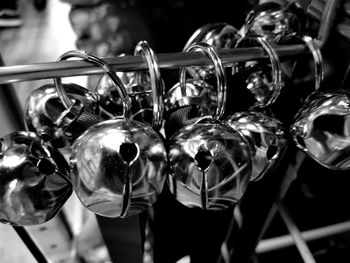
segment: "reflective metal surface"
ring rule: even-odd
[[[68,176],[69,172],[69,168],[63,156],[48,144],[44,144],[42,139],[32,132],[15,132],[0,139],[0,222],[19,226],[34,225],[43,223],[53,218],[59,211],[73,191]]]
[[[71,143],[73,139],[72,136],[72,132],[57,124],[57,121],[65,111],[66,109],[58,96],[56,88],[53,84],[47,84],[35,90],[27,97],[24,114],[26,129],[37,133],[44,136],[46,135],[53,145],[60,148],[66,146],[67,140]],[[97,110],[97,102],[93,95],[86,89],[76,84],[71,83],[69,84],[63,84],[64,88],[69,98],[81,102],[84,107],[84,112],[94,114]]]
[[[197,29],[189,39],[186,44],[183,50],[185,51],[192,45],[196,43],[205,43],[210,45],[216,49],[225,49],[234,47],[237,41],[241,37],[235,27],[229,24],[225,23],[213,23],[211,24],[207,24]],[[215,71],[214,67],[210,65],[211,66],[197,66],[190,69],[188,71],[192,78],[196,78],[205,79],[215,76]]]
[[[136,121],[124,119],[117,119],[102,122],[90,128],[80,137],[74,142],[73,147],[71,161],[71,169],[73,186],[78,196],[84,205],[90,210],[97,214],[109,217],[124,217],[136,214],[149,208],[155,201],[158,195],[161,191],[167,174],[167,154],[161,138],[152,128],[145,124]]]
[[[147,62],[149,69],[149,74],[142,72],[118,72],[116,73],[124,85],[127,93],[131,99],[131,107],[130,111],[134,119],[150,124],[151,124],[154,129],[159,130],[162,125],[164,106],[163,102],[164,88],[164,83],[161,77],[157,57],[146,41],[141,41],[136,45],[134,55],[142,55]],[[96,88],[96,93],[99,98],[99,104],[106,112],[112,116],[120,116],[120,112],[123,108],[122,101],[119,92],[117,92],[118,87],[111,81],[106,80],[106,77],[102,77],[99,82]]]
[[[295,5],[291,5],[287,8],[280,5],[276,3],[267,3],[265,4],[259,5],[247,15],[244,27],[245,35],[254,35],[261,36],[274,43],[278,43],[280,39],[284,36],[289,33],[296,32],[300,32],[303,30],[304,26],[302,22],[304,18],[302,13],[301,8]]]
[[[248,76],[246,80],[246,87],[254,96],[256,101],[253,107],[266,107],[274,103],[280,94],[281,90],[283,86],[281,66],[279,58],[274,48],[270,42],[261,37],[250,37],[246,36],[237,41],[236,47],[262,46],[268,55],[269,56],[271,65],[261,65],[261,63],[256,62],[252,62],[246,66],[246,63],[237,63],[234,69],[236,74],[242,70],[246,70],[248,67],[251,72]]]
[[[213,121],[211,119],[198,122],[183,128],[172,137],[169,143],[169,156],[171,172],[172,191],[179,202],[188,207],[197,207],[210,210],[219,210],[227,208],[233,205],[241,198],[245,191],[251,175],[251,152],[245,139],[236,131],[218,121]]]
[[[346,90],[338,90],[321,93],[313,93],[308,99],[298,113],[294,124],[291,128],[291,133],[298,147],[315,160],[322,165],[330,169],[345,170],[350,168],[350,131],[349,127],[350,115],[350,92]]]
[[[249,112],[236,113],[225,120],[225,123],[235,130],[241,133],[249,142],[252,152],[252,172],[251,179],[252,181],[257,180],[263,177],[266,171],[271,168],[275,164],[284,148],[287,146],[287,142],[282,123],[278,120],[272,117],[270,117],[260,112],[249,111]]]

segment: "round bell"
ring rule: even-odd
[[[202,49],[214,62],[218,77],[217,108],[213,115],[199,118],[191,124],[188,124],[175,133],[169,140],[169,157],[171,172],[171,190],[177,200],[185,206],[207,210],[219,210],[227,208],[235,204],[242,196],[246,189],[251,173],[251,151],[247,142],[239,133],[223,123],[218,119],[223,116],[226,99],[226,83],[225,72],[221,62],[214,49],[209,45],[204,43],[192,44],[191,49]]]
[[[70,129],[66,130],[67,126],[59,125],[57,122],[62,115],[68,113],[65,107],[61,101],[57,92],[55,85],[51,84],[46,84],[30,93],[26,101],[24,117],[25,119],[26,130],[35,132],[44,138],[50,140],[55,147],[60,148],[67,146],[67,139],[70,143],[75,139],[74,132]],[[75,105],[76,114],[80,115],[82,110],[88,114],[93,114],[97,113],[97,102],[95,97],[86,89],[73,83],[69,83],[65,84],[62,84],[69,98],[75,101],[79,101],[80,103]],[[80,119],[87,115],[85,114]]]
[[[248,64],[245,62],[237,63],[234,68],[235,74],[240,74],[243,70],[247,76],[245,80],[246,89],[250,91],[254,98],[254,103],[249,107],[259,108],[263,108],[268,106],[274,103],[280,94],[281,90],[283,86],[282,77],[282,73],[279,58],[275,50],[269,42],[262,37],[243,37],[236,43],[236,48],[241,47],[250,47],[258,45],[262,46],[268,55],[270,59],[270,65],[263,65],[260,63],[252,63]]]
[[[155,92],[160,91],[164,93],[164,83],[162,79],[158,77],[150,76],[155,74],[159,75],[159,67],[151,67],[149,74],[142,72],[116,72],[117,75],[121,80],[131,100],[131,104],[130,109],[133,119],[152,125],[153,117],[154,112],[163,112],[163,110],[158,111],[153,108],[158,106],[157,101],[163,98],[164,94],[154,94]],[[122,100],[118,94],[118,90],[111,79],[107,76],[102,76],[97,85],[95,92],[98,98],[100,106],[104,112],[111,116],[120,116],[123,109]],[[141,54],[140,44],[144,42],[143,40],[136,45],[134,53],[135,56]],[[147,57],[155,56],[153,50],[149,47],[148,49],[150,53]],[[152,85],[158,85],[157,89],[152,89]],[[157,83],[150,83],[156,79],[160,81]],[[158,128],[154,127],[159,130],[160,126],[158,123]],[[154,101],[156,105],[153,104]]]
[[[194,78],[186,79],[186,75],[188,68],[182,68],[180,72],[180,81],[173,86],[165,95],[164,103],[165,111],[165,133],[167,138],[169,138],[189,121],[196,118],[214,114],[217,108],[217,90],[210,84],[206,81],[199,78]],[[190,52],[194,51],[193,47],[195,43],[184,52]],[[219,74],[216,70],[215,74],[218,82],[222,79],[217,75]],[[201,44],[209,45],[210,44],[200,43]],[[222,86],[219,82],[217,85]]]
[[[147,124],[130,119],[130,99],[124,87],[109,65],[105,63],[104,68],[108,69],[109,75],[120,91],[119,95],[123,102],[123,115],[100,123],[91,127],[74,142],[72,148],[71,165],[72,181],[74,189],[84,206],[96,214],[108,217],[125,217],[137,214],[147,209],[155,202],[163,187],[167,174],[168,159],[162,136]],[[152,72],[158,72],[151,67],[157,67],[156,57],[152,54],[146,42],[140,42],[139,46]],[[156,129],[162,121],[162,112],[155,112],[153,122]],[[161,98],[152,103],[158,111],[163,110]],[[161,80],[152,80],[152,89],[157,89],[156,83]],[[160,78],[160,74],[151,74],[151,78],[155,77]],[[161,95],[162,91],[155,91],[154,94]]]
[[[44,142],[39,136],[32,132],[21,132],[14,132],[0,139],[0,222],[17,226],[37,225],[48,221],[54,217],[60,210],[72,193],[72,187],[69,178],[69,167],[63,156],[49,144]]]
[[[209,23],[197,29],[189,39],[182,50],[186,51],[192,44],[199,43],[206,43],[218,50],[221,49],[225,49],[234,47],[236,43],[241,37],[239,34],[237,29],[231,25],[226,23]],[[188,68],[188,72],[192,78],[197,79],[201,79],[206,80],[214,76],[215,78],[215,71],[214,66],[211,65],[207,66],[196,66]]]
[[[280,157],[287,145],[287,141],[283,126],[283,125],[280,121],[261,112],[253,111],[247,111],[233,114],[226,119],[225,123],[235,130],[241,133],[249,143],[252,154],[252,172],[250,180],[255,181],[264,177],[265,173],[275,165],[280,159]]]
[[[245,20],[244,29],[244,36],[248,35],[259,36],[263,37],[272,43],[279,43],[280,39],[286,35],[294,32],[299,33],[303,32],[305,29],[305,25],[306,15],[301,7],[294,3],[284,6],[277,3],[272,2],[268,2],[256,6],[253,10],[249,12]]]
[[[323,166],[335,170],[346,170],[350,168],[349,143],[348,121],[350,101],[350,93],[346,90],[335,90],[324,92],[318,91],[324,76],[324,72],[321,53],[318,47],[310,37],[303,36],[299,36],[299,39],[305,42],[306,46],[310,49],[314,59],[315,79],[315,92],[310,94],[299,111],[296,115],[294,124],[290,128],[291,134],[297,146],[309,156]]]

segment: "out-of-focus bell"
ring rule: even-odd
[[[24,226],[40,224],[46,222],[54,217],[58,212],[72,193],[72,188],[69,177],[69,167],[63,156],[48,143],[46,143],[38,136],[32,132],[26,132],[14,132],[0,139],[0,222],[18,226]]]
[[[272,43],[278,43],[282,37],[290,33],[296,32],[297,33],[302,33],[305,29],[305,25],[306,15],[302,8],[295,3],[290,4],[286,6],[283,6],[277,3],[272,2],[268,2],[257,6],[248,14],[245,21],[244,30],[244,35],[251,35],[264,37]]]

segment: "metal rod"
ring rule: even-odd
[[[350,231],[350,221],[344,222],[319,228],[309,230],[301,232],[302,238],[307,242],[320,239]],[[262,240],[259,244],[256,249],[256,253],[260,254],[287,247],[291,246],[295,244],[291,235],[286,235]]]
[[[12,66],[0,67],[0,83],[9,83],[34,80],[61,77],[67,77],[85,75],[101,74],[104,73],[103,68],[91,65],[91,63],[79,60],[52,62],[32,64]],[[157,55],[160,68],[162,69],[179,68],[198,65],[210,65],[212,62],[206,55],[200,52],[189,52],[187,53],[166,53]],[[226,65],[236,62],[253,60],[266,59],[269,57],[261,47],[254,47],[252,48],[222,49],[218,51],[219,56],[222,60],[223,64]],[[117,57],[103,58],[106,62],[112,66],[115,71],[135,71],[148,69],[146,61],[140,56],[125,56],[121,57]],[[281,57],[290,57],[302,54],[307,51],[304,45],[283,45],[275,47],[277,54]]]
[[[22,240],[38,263],[49,263],[45,256],[36,244],[24,227],[14,226],[13,227],[13,228]]]
[[[280,213],[284,222],[285,223],[298,250],[305,263],[316,263],[316,261],[313,256],[299,230],[292,219],[288,211],[281,200],[280,199],[277,203],[278,210]]]
[[[320,48],[323,47],[329,35],[335,19],[337,12],[336,12],[341,0],[327,0],[322,15],[319,27],[318,34],[316,41],[317,44]]]

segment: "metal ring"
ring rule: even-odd
[[[299,34],[295,33],[293,33],[286,36],[281,40],[281,44],[285,44],[294,38],[303,42],[312,54],[314,62],[315,82],[315,92],[319,89],[324,78],[324,68],[322,55],[320,49],[314,40],[314,39],[309,36]]]
[[[149,68],[151,85],[152,89],[153,109],[152,127],[156,130],[158,130],[161,128],[163,119],[164,105],[163,101],[164,87],[161,77],[159,65],[156,55],[149,45],[146,41],[140,41],[135,48],[134,55],[138,55],[142,54],[147,63]]]
[[[102,67],[105,71],[105,72],[111,79],[117,88],[118,94],[122,100],[123,106],[123,115],[120,117],[129,117],[130,113],[130,109],[131,101],[129,96],[121,80],[117,76],[113,70],[111,66],[101,59],[86,53],[86,52],[79,50],[72,50],[74,51],[69,51],[65,53],[59,57],[58,61],[66,60],[70,58],[80,58],[84,60],[92,63]],[[55,78],[54,81],[58,95],[66,109],[69,109],[73,104],[69,98],[63,86],[60,78]]]
[[[195,49],[200,49],[208,55],[212,61],[214,65],[216,74],[217,82],[217,106],[216,111],[213,115],[213,119],[218,119],[222,117],[224,113],[226,104],[227,87],[227,83],[226,74],[221,60],[215,50],[212,46],[206,43],[194,43],[184,51],[189,52]],[[186,68],[183,68],[180,73],[180,86],[185,88],[186,74]]]
[[[235,48],[238,48],[241,43],[246,40],[254,40],[262,46],[262,47],[268,55],[269,56],[272,69],[273,89],[273,93],[271,97],[266,103],[263,107],[266,107],[274,103],[280,94],[282,87],[282,73],[280,61],[277,52],[269,42],[269,41],[262,37],[257,37],[249,36],[247,37],[243,37],[237,41]]]

